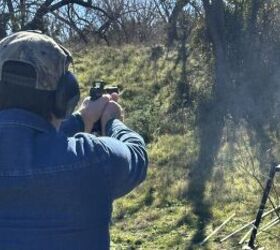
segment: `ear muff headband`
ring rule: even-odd
[[[78,82],[74,75],[69,71],[67,71],[61,78],[58,84],[57,90],[56,91],[54,109],[54,113],[57,118],[64,118],[72,113],[78,103],[80,96],[80,92]]]

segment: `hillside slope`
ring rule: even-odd
[[[195,186],[194,182],[200,179],[193,179],[192,171],[199,156],[199,133],[197,127],[196,107],[199,101],[207,99],[211,94],[211,66],[209,60],[201,54],[195,54],[184,64],[176,50],[168,51],[162,47],[145,47],[128,46],[120,48],[100,47],[89,47],[80,51],[76,52],[74,69],[83,87],[83,96],[88,92],[92,80],[101,79],[113,84],[119,84],[122,90],[121,101],[126,113],[126,123],[131,127],[143,135],[148,144],[148,148],[150,159],[150,167],[147,179],[142,185],[130,194],[114,203],[114,211],[111,230],[111,241],[112,249],[241,249],[238,243],[247,230],[243,231],[222,244],[217,241],[254,218],[262,191],[257,179],[263,183],[267,169],[260,170],[259,164],[255,159],[256,150],[249,142],[246,129],[242,126],[233,128],[229,117],[223,133],[219,153],[215,160],[215,164],[211,170],[206,169],[201,174],[201,180],[205,182],[203,193],[196,193],[196,188],[190,189],[190,185]],[[280,249],[279,228],[275,226],[266,233],[261,234],[258,239],[259,243],[269,249]],[[218,226],[234,213],[235,211],[235,216],[223,229],[204,246],[198,244]],[[190,93],[195,96],[194,101],[190,106],[185,104],[188,100],[181,91],[187,83],[190,88]],[[278,195],[274,194],[272,198],[275,204],[279,204]],[[279,185],[275,185],[275,190],[279,190]],[[271,215],[267,221],[275,217]],[[232,129],[236,131],[233,136]]]

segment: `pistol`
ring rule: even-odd
[[[94,101],[98,99],[104,94],[120,93],[119,92],[119,88],[116,86],[106,86],[106,82],[102,80],[95,80],[92,82],[92,86],[90,90],[90,97],[92,101]],[[101,134],[101,122],[99,119],[94,125],[92,132],[99,134]]]
[[[94,82],[93,80],[92,86],[90,90],[90,96],[92,101],[94,101],[101,97],[104,93],[105,94],[119,93],[119,90],[117,86],[106,86],[106,82],[102,80],[95,80]]]

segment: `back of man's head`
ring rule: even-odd
[[[51,38],[37,31],[22,31],[11,35],[0,41],[0,110],[11,108],[21,108],[38,114],[50,120],[51,113],[55,113],[56,99],[56,93],[59,87],[61,80],[66,74],[68,67],[72,60],[70,52],[56,42]]]

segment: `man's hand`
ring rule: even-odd
[[[85,127],[85,132],[90,133],[91,133],[92,130],[95,122],[97,122],[101,117],[106,106],[109,102],[111,100],[111,96],[109,95],[104,95],[95,101],[90,101],[90,97],[86,97],[78,110],[83,120]]]
[[[107,104],[101,117],[102,135],[106,135],[105,132],[105,128],[108,121],[114,118],[118,119],[122,121],[123,121],[124,116],[122,107],[117,103],[118,97],[119,97],[118,94],[114,93],[111,96],[112,100],[110,100]]]

